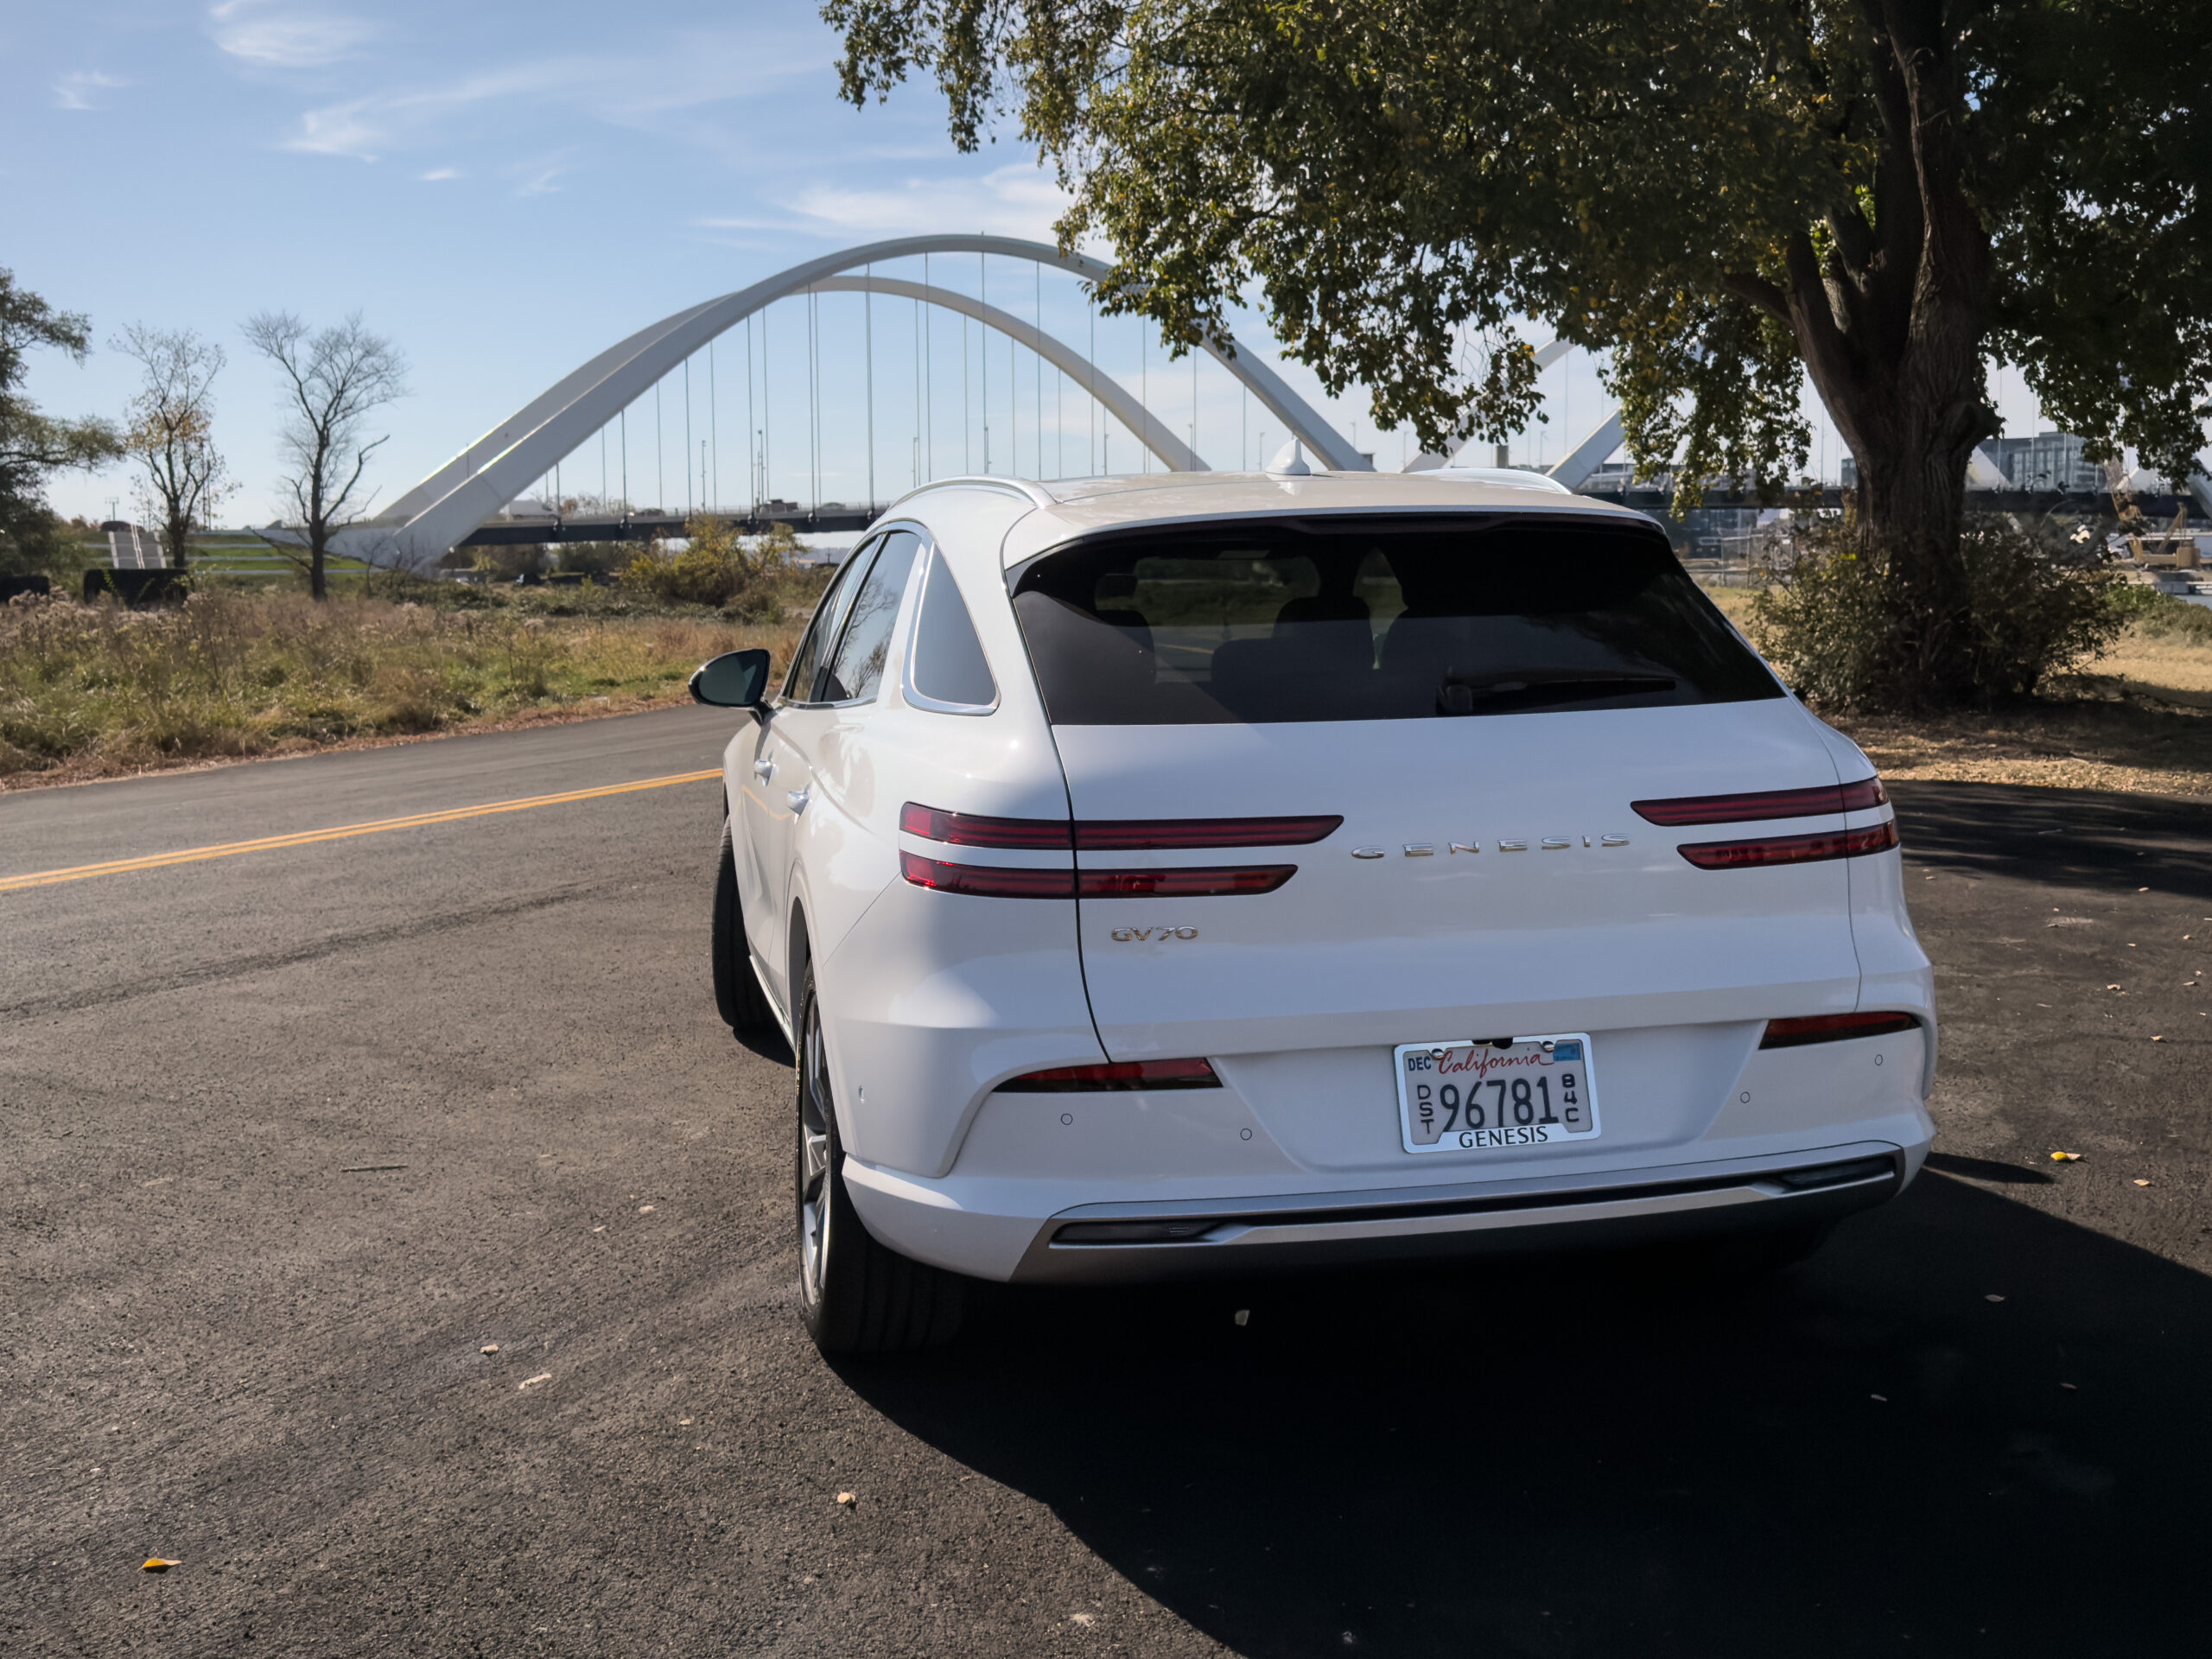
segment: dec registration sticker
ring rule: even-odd
[[[1476,1041],[1465,1039],[1400,1046],[1395,1050],[1403,1147],[1409,1154],[1499,1149],[1590,1140],[1599,1134],[1588,1037],[1585,1033]]]

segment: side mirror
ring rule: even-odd
[[[690,695],[700,703],[720,707],[758,709],[762,702],[770,670],[771,654],[765,649],[749,649],[725,653],[711,659],[695,671],[689,682]]]

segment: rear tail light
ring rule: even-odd
[[[1294,864],[1145,869],[1080,870],[970,864],[939,860],[901,850],[901,875],[911,884],[937,891],[963,895],[1024,899],[1186,898],[1267,893],[1280,888],[1297,872]]]
[[[1869,810],[1885,804],[1888,798],[1878,777],[1870,777],[1850,784],[1790,790],[1631,802],[1632,810],[1652,823],[1670,826],[1694,825],[1816,816]]]
[[[1213,848],[1303,845],[1319,842],[1335,831],[1344,823],[1340,815],[1320,816],[1170,820],[1117,820],[1079,822],[1075,827],[1076,846],[1084,850],[1186,849]]]
[[[1139,897],[1180,898],[1267,893],[1280,888],[1297,872],[1294,865],[1254,866],[1158,869],[1081,870],[1077,876],[1081,897],[1095,899]]]
[[[1025,899],[1067,899],[1074,897],[1075,872],[1066,868],[1038,868],[962,864],[929,859],[909,852],[900,853],[903,878],[911,884],[937,891],[969,895]]]
[[[1179,1089],[1217,1088],[1220,1081],[1207,1060],[1200,1058],[1086,1065],[1042,1071],[1018,1077],[996,1085],[999,1092],[1046,1093],[1121,1091]]]
[[[1035,820],[967,814],[909,802],[900,810],[901,831],[942,843],[1002,849],[1058,850],[1074,846],[1085,850],[1191,849],[1234,847],[1305,845],[1325,839],[1343,823],[1340,815],[1260,817],[1092,821]]]
[[[1783,1048],[1895,1033],[1918,1028],[1918,1018],[1905,1013],[1884,1011],[1832,1014],[1769,1020],[1759,1046],[1764,1049]]]
[[[925,839],[952,844],[1001,849],[1066,850],[1071,844],[1070,823],[1064,820],[1034,820],[988,817],[956,812],[907,802],[901,810],[900,830]]]
[[[1683,857],[1700,868],[1728,869],[1815,861],[1878,854],[1897,847],[1898,840],[1893,820],[1861,829],[1802,836],[1682,844],[1677,849]]]

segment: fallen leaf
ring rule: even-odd
[[[2132,1183],[2139,1187],[2147,1187],[2152,1184],[2147,1179],[2137,1179]]]
[[[1870,1398],[1874,1401],[1887,1403],[1887,1397],[1879,1394],[1870,1394]]]
[[[649,1214],[653,1212],[655,1206],[652,1205],[645,1205],[639,1207],[638,1213],[642,1214]]]
[[[840,1505],[849,1507],[856,1504],[856,1495],[849,1491],[842,1491],[837,1495],[836,1502]]]
[[[2146,893],[2151,890],[2146,887],[2138,888],[2139,893]]]
[[[2001,1303],[2006,1299],[2002,1294],[1986,1294],[1985,1300],[1992,1303]]]
[[[173,1567],[183,1564],[181,1560],[151,1556],[142,1564],[142,1571],[160,1573],[164,1572]]]
[[[2062,1382],[2058,1385],[2063,1389],[2069,1391],[2078,1391],[2075,1384],[2069,1382]]]
[[[525,1380],[518,1385],[518,1390],[526,1389],[534,1384],[552,1379],[552,1373],[543,1373]]]
[[[2164,1039],[2162,1035],[2154,1035],[2149,1039],[2154,1042],[2161,1042]]]
[[[2106,988],[2107,990],[2117,991],[2121,989],[2121,985],[2116,984],[2108,984]]]
[[[1249,1309],[1238,1309],[1234,1314],[1234,1323],[1240,1327],[1249,1325],[1250,1315]]]
[[[480,1350],[480,1353],[485,1355],[492,1355],[499,1352],[499,1345],[495,1343],[484,1344]]]
[[[679,1421],[678,1426],[690,1426],[694,1422],[693,1419],[687,1418]]]
[[[2051,1161],[2078,1161],[2082,1160],[2082,1154],[2062,1151],[2055,1151],[2050,1154]]]

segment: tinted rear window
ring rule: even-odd
[[[1779,697],[1783,690],[1683,570],[1657,530],[1471,518],[1449,521],[1287,522],[1153,529],[1086,541],[1033,561],[1017,579],[1013,600],[1053,723],[1074,725],[1232,723],[1427,718],[1577,709],[1650,707]]]

